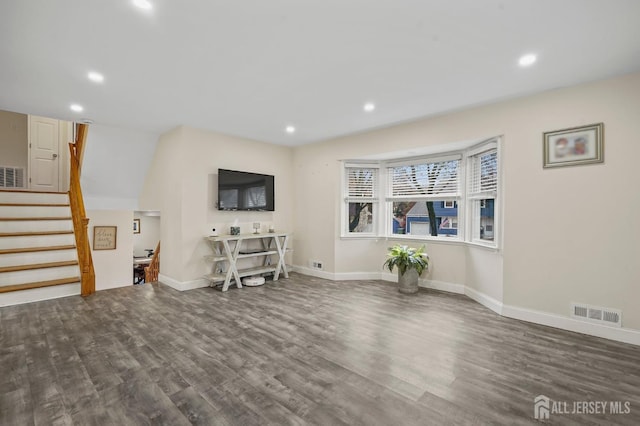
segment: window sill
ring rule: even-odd
[[[441,238],[435,237],[422,237],[407,235],[397,234],[399,235],[392,235],[381,237],[388,241],[403,241],[420,242],[425,244],[429,244],[433,243],[451,245],[464,245],[466,242],[458,238],[453,238],[445,237]]]
[[[466,242],[466,243],[469,247],[482,249],[485,250],[493,252],[498,252],[500,251],[497,245],[493,244],[489,244],[478,241],[473,241],[471,242]]]
[[[376,235],[369,234],[361,235],[344,235],[344,234],[340,236],[341,241],[342,240],[375,240],[384,239],[384,237]]]
[[[455,238],[420,238],[415,236],[407,235],[379,236],[371,235],[343,235],[339,238],[342,240],[373,240],[396,241],[419,242],[425,244],[433,244],[458,245],[467,246],[473,248],[477,248],[493,252],[498,252],[501,250],[495,245],[486,244],[478,241],[471,242]]]

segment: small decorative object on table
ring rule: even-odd
[[[238,226],[231,226],[230,229],[230,234],[233,235],[239,235],[240,233],[240,227]]]
[[[216,228],[212,228],[212,232],[211,236],[218,236],[218,230],[217,232]]]
[[[254,222],[253,224],[254,234],[259,234],[261,226],[259,222]]]
[[[388,257],[383,266],[388,268],[391,273],[396,266],[398,270],[398,288],[399,292],[409,294],[418,292],[418,280],[423,271],[428,269],[429,256],[424,251],[424,246],[417,249],[401,245],[396,245],[393,247],[389,248]]]
[[[269,233],[273,233],[275,232],[275,228],[274,225],[270,225],[269,228]]]

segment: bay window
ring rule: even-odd
[[[473,243],[496,248],[498,224],[498,182],[499,178],[498,155],[498,139],[496,138],[457,152],[419,157],[388,160],[370,163],[348,162],[344,164],[342,232],[343,237],[360,237],[367,236],[433,240],[438,239]]]

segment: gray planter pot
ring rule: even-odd
[[[419,275],[415,269],[407,269],[402,276],[398,270],[398,288],[399,292],[406,294],[412,294],[418,292],[419,289],[418,284]]]

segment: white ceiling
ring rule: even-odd
[[[0,5],[0,109],[74,120],[89,118],[101,124],[160,133],[181,124],[279,144],[293,145],[307,143],[471,106],[640,70],[640,0],[245,0],[150,0],[154,9],[146,12],[132,6],[132,0],[1,0]],[[524,70],[516,65],[520,55],[531,52],[538,54],[538,63]],[[106,81],[98,86],[85,78],[91,69],[103,73]],[[376,111],[366,114],[361,107],[368,101],[376,102]],[[69,110],[70,103],[82,104],[85,109],[80,115]],[[296,126],[297,132],[289,136],[283,130],[289,124]]]

